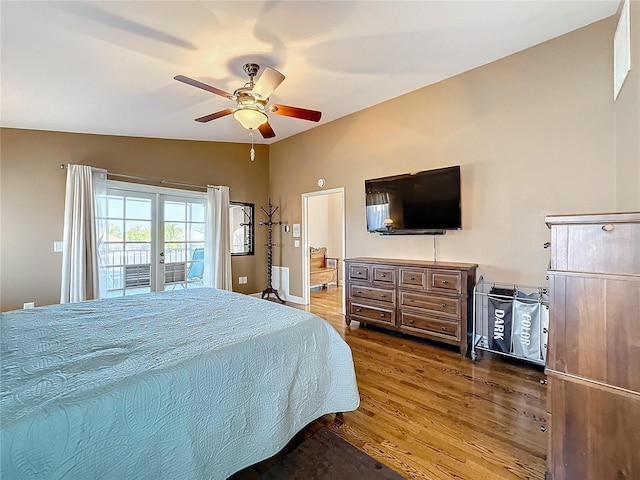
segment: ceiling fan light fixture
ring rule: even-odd
[[[268,119],[267,115],[260,111],[256,109],[250,108],[243,108],[235,111],[233,115],[236,120],[241,123],[243,127],[249,130],[253,130],[258,129],[259,126],[265,123]]]

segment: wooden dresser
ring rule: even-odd
[[[371,323],[388,329],[431,339],[458,346],[462,355],[466,355],[468,346],[467,337],[467,319],[471,317],[472,298],[476,275],[476,264],[372,258],[354,258],[345,260],[347,305],[345,319],[348,326],[354,320],[366,324]]]
[[[548,478],[555,480],[599,480],[640,479],[640,213],[546,217],[546,223],[551,229],[551,262],[549,274],[550,300],[550,320],[547,364],[549,427],[549,443],[547,460]]]

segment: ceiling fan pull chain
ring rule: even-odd
[[[255,160],[255,152],[253,142],[253,133],[254,132],[250,131],[251,143],[250,158],[252,162]]]

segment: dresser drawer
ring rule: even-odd
[[[427,285],[427,275],[428,271],[427,269],[405,268],[400,267],[399,272],[399,287],[422,289],[426,289]]]
[[[460,339],[459,332],[460,331],[459,322],[451,321],[444,319],[436,318],[424,315],[419,313],[406,310],[402,310],[400,313],[400,327],[406,329],[414,329],[431,333],[439,336],[448,337],[459,340]]]
[[[428,285],[430,290],[444,290],[459,293],[461,292],[461,274],[457,272],[429,270],[429,274]]]
[[[373,266],[373,281],[376,283],[388,284],[392,285],[395,284],[395,268],[391,267],[383,266],[385,267],[377,266]]]
[[[385,289],[351,284],[349,287],[349,297],[355,300],[360,299],[376,300],[377,301],[389,303],[395,306],[395,291],[392,289]]]
[[[406,307],[404,306],[423,309],[436,314],[446,316],[455,319],[459,319],[461,314],[460,298],[428,293],[405,291],[400,291],[400,307]]]
[[[374,266],[369,265],[359,264],[350,264],[348,272],[348,279],[353,280],[357,280],[370,281],[370,273]]]
[[[349,312],[351,320],[356,320],[362,322],[366,322],[370,321],[393,325],[395,324],[395,310],[392,308],[386,309],[355,303],[350,303]]]

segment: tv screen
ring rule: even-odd
[[[454,166],[415,173],[365,180],[366,209],[367,231],[392,234],[431,233],[461,229],[460,174],[460,166]]]

